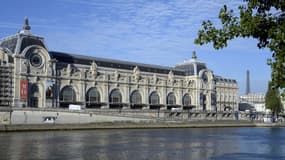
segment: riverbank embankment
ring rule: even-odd
[[[7,132],[30,131],[46,131],[67,130],[85,130],[108,129],[147,129],[180,128],[214,128],[237,127],[284,127],[284,124],[276,123],[256,123],[244,121],[243,122],[239,121],[224,121],[226,122],[221,121],[217,122],[213,121],[197,121],[195,122],[182,123],[172,122],[147,123],[143,122],[139,123],[129,122],[124,122],[102,123],[96,123],[74,124],[33,124],[1,125],[0,128],[0,132]]]

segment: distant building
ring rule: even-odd
[[[191,59],[173,67],[168,67],[116,60],[51,51],[49,51],[43,37],[37,36],[31,33],[31,28],[26,18],[22,29],[19,33],[0,40],[0,69],[5,71],[1,72],[0,83],[3,87],[0,92],[1,106],[27,107],[37,107],[44,108],[48,107],[61,108],[66,108],[71,104],[75,104],[83,106],[87,108],[116,108],[145,109],[166,109],[177,108],[199,110],[219,111],[228,110],[238,110],[238,85],[236,80],[229,79],[214,75],[212,71],[208,69],[205,63],[198,61],[194,51]]]
[[[249,94],[240,96],[240,103],[247,103],[251,105],[255,108],[256,111],[261,112],[265,112],[265,94],[263,93],[258,93],[260,94],[255,93],[251,93]]]
[[[265,112],[265,94],[263,93],[251,93],[250,88],[250,73],[248,69],[246,72],[246,91],[245,95],[240,96],[239,105],[239,109],[242,110],[254,110],[260,112]]]

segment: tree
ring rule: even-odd
[[[279,90],[272,87],[272,83],[270,82],[268,86],[268,89],[265,96],[265,104],[266,108],[271,110],[273,113],[273,115],[277,115],[277,113],[279,113],[281,111],[282,107],[281,99],[280,97]]]
[[[225,4],[220,10],[219,14],[219,18],[221,21],[221,28],[216,28],[210,20],[202,22],[202,29],[198,31],[198,36],[195,40],[195,43],[200,45],[207,44],[212,42],[215,49],[220,49],[226,47],[228,41],[238,37],[247,38],[251,37],[258,40],[257,47],[261,49],[262,48],[269,48],[272,53],[272,58],[267,61],[268,65],[270,65],[272,70],[271,74],[272,84],[273,87],[282,90],[283,94],[285,94],[285,0],[243,0],[247,3],[238,7],[239,15],[235,17],[233,10],[228,10],[228,8]]]

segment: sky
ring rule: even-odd
[[[262,93],[266,92],[271,70],[266,63],[268,58],[272,55],[268,49],[257,49],[257,40],[251,39],[237,39],[229,42],[228,47],[221,50],[214,50],[211,44],[200,46],[194,44],[194,40],[197,36],[198,30],[202,28],[201,25],[204,20],[212,20],[214,24],[219,25],[218,13],[221,7],[225,4],[230,8],[236,10],[239,5],[244,3],[243,0],[160,0],[67,0],[51,0],[47,1],[33,0],[2,0],[0,14],[0,38],[14,34],[20,30],[23,25],[24,17],[28,16],[32,33],[44,37],[49,50],[52,51],[59,51],[78,54],[151,64],[173,67],[177,64],[191,58],[192,52],[195,51],[199,60],[205,62],[208,68],[214,72],[214,74],[227,78],[236,79],[238,82],[240,95],[245,94],[246,78],[246,70],[250,70],[250,76],[251,92],[256,93]]]

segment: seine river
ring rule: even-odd
[[[19,160],[36,160],[45,159],[54,160],[52,159],[67,160],[73,159],[77,160],[86,159],[94,160],[98,159],[103,160],[154,160],[158,159],[165,160],[178,160],[183,159],[192,160],[196,159],[201,160],[264,160],[271,159],[276,160],[285,159],[285,128],[208,128],[204,129],[198,128],[184,128],[179,129],[139,129],[105,130],[71,131],[28,132],[8,133],[0,133],[0,159]]]

